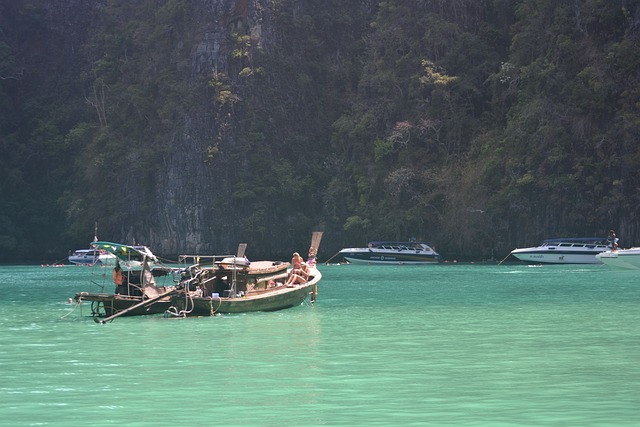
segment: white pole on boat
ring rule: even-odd
[[[313,258],[313,265],[312,267],[317,269],[317,255],[318,257],[320,243],[324,232],[316,231],[312,233],[312,237],[311,246],[309,252],[309,256]],[[317,281],[314,285],[312,294],[311,298],[311,302],[314,303],[316,302],[318,292],[317,287]],[[310,259],[307,260],[310,261]]]

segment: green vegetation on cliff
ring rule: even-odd
[[[293,248],[302,251],[313,228],[325,229],[324,253],[376,239],[427,238],[447,258],[500,258],[511,249],[558,235],[604,235],[609,228],[616,229],[626,247],[640,240],[639,198],[640,70],[640,5],[630,1],[470,0],[325,0],[219,0],[196,4],[184,0],[87,2],[82,0],[62,0],[54,6],[44,0],[0,2],[0,260],[61,258],[70,249],[88,244],[97,220],[101,239],[144,241],[160,253],[227,251],[246,240],[256,255],[284,256]]]

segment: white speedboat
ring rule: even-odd
[[[401,242],[380,241],[369,243],[368,247],[364,248],[344,248],[339,253],[346,261],[356,264],[425,264],[441,262],[442,258],[434,249],[425,243],[415,242]]]
[[[116,257],[115,256],[103,250],[96,248],[90,249],[79,249],[74,251],[69,255],[68,259],[70,263],[78,265],[97,265],[114,266]]]
[[[581,238],[560,238],[544,240],[541,245],[534,247],[515,249],[510,254],[522,261],[530,263],[555,264],[600,264],[602,261],[595,256],[612,248],[606,238],[598,237],[586,237]]]
[[[640,246],[627,249],[620,249],[613,251],[609,250],[609,251],[599,253],[596,257],[603,263],[609,266],[630,269],[640,269]]]

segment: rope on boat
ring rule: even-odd
[[[213,316],[215,315],[217,309],[214,309],[213,305],[214,297],[212,297],[210,301],[210,315]],[[217,297],[219,302],[219,303],[218,310],[222,304],[222,301],[220,297]]]
[[[63,262],[69,258],[67,257],[61,258],[63,259],[58,260],[51,264],[47,264],[47,266],[55,266],[62,265]]]
[[[184,292],[185,296],[185,309],[178,311],[177,307],[171,306],[165,311],[164,316],[167,317],[170,315],[176,317],[182,318],[185,317],[192,312],[195,307],[192,296],[189,291],[189,284],[194,281],[198,281],[198,277],[203,271],[196,268],[193,269],[197,271],[190,279],[180,282],[179,286],[181,286]]]
[[[164,317],[169,317],[169,315],[180,318],[185,318],[188,314],[192,312],[195,306],[193,302],[193,298],[187,290],[185,293],[185,309],[179,311],[175,306],[171,306],[164,312]]]
[[[338,254],[342,251],[339,251],[330,258],[326,261],[325,260],[325,265],[328,265],[329,261],[330,261],[338,255],[340,255]]]
[[[183,318],[194,309],[188,310],[189,306],[188,300],[190,300],[193,307],[193,301],[191,295],[187,292],[185,292],[185,309],[178,311],[177,307],[171,306],[165,310],[164,317],[175,316],[173,317]]]
[[[165,263],[166,264],[179,264],[179,261],[167,259],[156,255],[156,258],[160,261]]]
[[[67,317],[73,313],[76,309],[77,307],[81,305],[82,299],[81,297],[74,305],[73,309],[66,314],[61,317],[61,319],[63,319]]]
[[[509,253],[506,257],[499,262],[498,265],[501,265],[505,260],[511,256],[511,253]]]

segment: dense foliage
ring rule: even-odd
[[[324,259],[343,247],[359,245],[374,239],[427,239],[447,258],[501,258],[513,247],[533,244],[546,237],[602,235],[614,227],[627,247],[640,241],[640,146],[635,142],[640,132],[640,4],[630,0],[326,0],[90,1],[0,0],[0,260],[52,260],[64,257],[68,249],[86,246],[98,221],[100,238],[131,243],[133,239],[144,241],[160,253],[221,252],[245,240],[257,256],[285,256],[292,249],[303,250],[313,229],[324,229]]]

